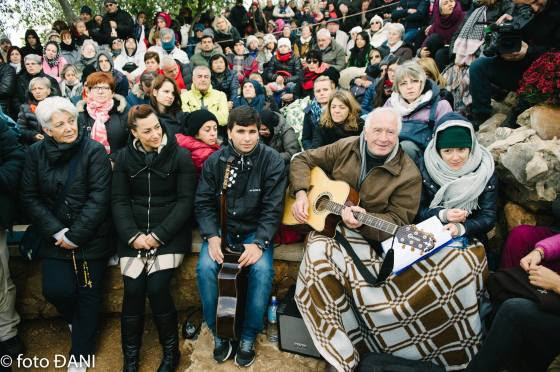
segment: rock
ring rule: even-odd
[[[510,112],[512,108],[513,107],[517,105],[517,95],[513,92],[509,92],[505,99],[504,100],[500,102],[493,100],[491,101],[492,108],[494,112],[502,113],[507,115]]]
[[[192,345],[192,350],[190,365],[185,372],[211,371],[216,372],[245,371],[249,372],[264,371],[301,372],[321,371],[325,369],[325,361],[317,359],[280,351],[277,345],[269,342],[264,334],[259,334],[255,345],[256,357],[255,361],[250,367],[246,368],[237,367],[231,359],[221,364],[217,364],[212,357],[213,345],[213,339],[210,330],[204,325],[198,338],[193,341],[188,340],[185,342]]]
[[[477,134],[478,139],[480,143],[484,146],[488,146],[496,140],[495,135],[496,129],[502,124],[506,117],[506,115],[502,113],[497,113],[487,120],[481,125]]]
[[[560,140],[543,140],[537,133],[535,129],[525,126],[513,130],[509,128],[498,128],[495,133],[495,141],[486,147],[492,154],[496,163],[496,170],[502,185],[508,185],[503,188],[508,200],[512,200],[526,208],[532,211],[544,211],[548,213],[550,209],[550,204],[557,196],[560,189],[560,147]]]
[[[507,202],[504,207],[504,211],[508,232],[510,232],[513,228],[523,224],[536,226],[537,220],[535,216],[519,205],[512,202]]]

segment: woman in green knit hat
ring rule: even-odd
[[[436,215],[454,237],[463,236],[469,239],[476,238],[484,243],[488,242],[485,234],[494,227],[496,218],[497,179],[494,173],[494,162],[491,154],[477,141],[472,124],[463,117],[454,113],[448,113],[436,122],[434,136],[425,150],[423,160],[420,165],[423,181],[423,188],[421,202],[417,220],[421,221]]]

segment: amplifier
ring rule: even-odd
[[[277,315],[279,334],[279,350],[317,358],[321,358],[321,356],[315,347],[308,331],[294,300],[295,286],[292,286],[286,295],[280,303],[277,310]]]

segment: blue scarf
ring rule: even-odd
[[[320,118],[323,112],[323,111],[320,104],[319,105],[315,98],[310,104],[311,123],[312,123],[314,129],[318,126]]]

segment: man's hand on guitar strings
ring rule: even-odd
[[[221,248],[221,238],[216,236],[215,236],[208,239],[208,252],[211,259],[216,262],[220,264],[224,263],[223,262],[223,258],[224,258]]]
[[[342,220],[347,227],[351,229],[356,229],[362,226],[362,223],[358,221],[354,215],[355,212],[360,213],[366,213],[365,209],[362,208],[358,206],[349,206],[351,207],[346,207],[343,209],[341,214]]]
[[[245,248],[244,252],[241,255],[238,261],[240,267],[243,267],[251,265],[257,262],[261,258],[263,253],[261,249],[255,244],[244,244]]]
[[[305,190],[301,190],[296,193],[296,200],[292,207],[292,213],[296,220],[301,223],[306,223],[308,217],[309,203],[307,198],[307,194]]]

